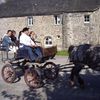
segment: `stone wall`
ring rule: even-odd
[[[0,18],[0,39],[7,31],[8,30],[15,30],[17,33],[18,34],[20,30],[21,32],[22,28],[26,26],[25,19],[26,18],[20,17],[15,17],[17,18],[13,17],[11,18]]]
[[[74,13],[67,13],[69,14],[65,13],[63,15],[63,30],[62,28],[63,32],[63,41],[64,47],[62,48],[66,48],[65,49],[71,45],[76,45],[80,44],[87,43],[95,44],[100,43],[100,10],[94,12]],[[85,23],[84,20],[84,15],[90,15],[90,21],[89,23]]]
[[[33,29],[36,34],[37,32],[37,36],[39,37],[37,37],[39,41],[43,42],[41,43],[44,44],[44,38],[47,36],[51,36],[53,40],[51,41],[53,41],[53,45],[57,45],[59,50],[63,49],[62,48],[62,24],[60,25],[55,25],[54,20],[54,19],[53,15],[49,16],[34,16],[34,20],[33,24],[34,22],[33,27],[30,27],[32,31]],[[58,34],[60,36],[58,39]]]
[[[62,16],[62,24],[58,25],[55,25],[54,21],[54,17],[53,15],[43,16],[33,16],[33,26],[28,27],[37,34],[37,40],[41,42],[43,47],[44,46],[44,40],[46,36],[50,36],[52,37],[53,45],[57,45],[59,51],[60,50],[65,49],[69,47],[71,45],[76,45],[84,43],[100,44],[100,9],[95,10],[97,11],[92,12],[88,12],[72,13],[63,13]],[[27,27],[27,16],[25,17],[18,17],[4,18],[0,18],[0,39],[9,29],[14,30],[17,32],[17,36],[19,32],[19,31],[23,29],[23,27]],[[89,14],[90,16],[90,21],[89,23],[85,23],[84,20],[84,15],[86,15]]]
[[[93,13],[93,22],[95,27],[94,28],[94,33],[95,37],[94,41],[96,44],[100,44],[100,9],[98,9],[94,12]]]
[[[48,16],[33,16],[33,26],[28,27],[30,28],[30,30],[34,31],[37,35],[37,40],[41,42],[42,42],[42,46],[44,46],[44,39],[46,36],[50,36],[52,37],[53,45],[57,45],[59,51],[60,50],[62,49],[62,24],[60,25],[55,25],[54,22],[54,16],[52,15]],[[2,38],[2,36],[8,31],[6,30],[12,29],[10,30],[15,30],[17,32],[17,36],[19,32],[20,31],[25,27],[27,27],[27,17],[12,17],[10,18],[0,18],[0,38]]]

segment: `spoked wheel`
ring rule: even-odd
[[[34,68],[31,68],[27,70],[26,71],[24,75],[24,79],[27,85],[32,88],[38,88],[42,86],[41,83],[40,77],[39,76],[37,72]]]
[[[5,67],[2,68],[2,73],[1,71],[2,75],[2,79],[3,78],[5,82],[9,83],[13,83],[15,81],[16,77],[15,70],[12,66],[11,64],[7,64],[3,66]]]
[[[48,79],[53,80],[57,78],[59,70],[58,69],[56,65],[57,64],[55,64],[52,62],[46,62],[48,63],[44,64],[44,68],[45,68],[44,72],[44,76]]]

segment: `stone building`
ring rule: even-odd
[[[40,41],[41,41],[42,45],[46,47],[54,45],[57,45],[59,51],[60,50],[65,49],[70,46],[69,45],[73,44],[75,45],[85,43],[89,43],[96,44],[100,43],[100,10],[99,5],[100,7],[100,1],[98,0],[0,0],[0,38],[2,38],[3,34],[5,34],[7,30],[11,29],[16,31],[18,36],[19,31],[21,31],[24,27],[28,27],[37,34],[37,40]]]

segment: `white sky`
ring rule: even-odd
[[[0,4],[3,3],[7,2],[5,1],[7,0],[0,0]]]

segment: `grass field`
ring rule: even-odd
[[[68,56],[68,51],[62,50],[63,51],[58,51],[56,55],[59,56]]]

